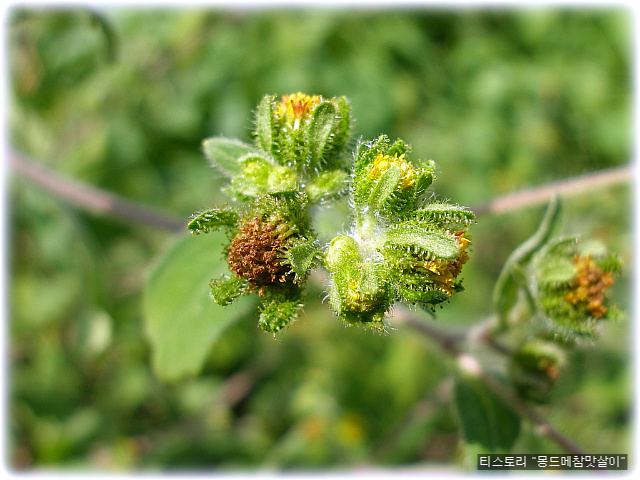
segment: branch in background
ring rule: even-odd
[[[460,368],[480,379],[499,397],[508,405],[522,416],[528,419],[537,427],[540,434],[551,439],[571,454],[587,454],[583,449],[559,432],[527,404],[518,398],[502,383],[486,371],[475,357],[463,351],[459,346],[462,338],[459,332],[448,332],[428,322],[414,316],[404,309],[397,309],[392,320],[408,326],[436,341],[444,350],[456,358]],[[478,337],[477,332],[471,329],[471,334]],[[481,334],[480,339],[485,337]]]
[[[6,155],[12,168],[18,173],[38,186],[76,206],[97,215],[110,217],[126,221],[134,221],[177,232],[182,232],[186,229],[184,220],[122,198],[100,189],[72,179],[66,178],[28,159],[23,155],[10,149]],[[556,195],[565,196],[588,192],[593,190],[631,181],[634,177],[634,168],[630,165],[605,170],[499,196],[484,204],[471,208],[475,216],[507,212],[522,208],[546,203]]]
[[[522,190],[496,197],[486,203],[470,208],[477,215],[502,213],[547,203],[556,196],[567,196],[590,192],[598,188],[602,188],[628,182],[634,178],[634,169],[632,165],[619,167],[603,170],[593,173],[549,183],[543,185]]]
[[[184,219],[176,218],[165,213],[156,211],[146,206],[132,202],[100,189],[75,180],[64,177],[14,151],[9,150],[6,155],[12,169],[26,179],[45,190],[75,206],[99,216],[104,216],[137,223],[143,223],[167,230],[184,232],[186,223]]]

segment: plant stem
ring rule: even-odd
[[[635,169],[633,165],[624,166],[607,169],[579,176],[548,183],[495,197],[484,204],[478,205],[470,209],[478,216],[482,215],[509,212],[524,208],[547,203],[556,196],[567,196],[590,192],[595,189],[609,187],[621,183],[627,183],[635,177]]]
[[[186,223],[184,219],[176,218],[165,213],[156,211],[146,206],[132,202],[100,189],[81,182],[66,178],[10,149],[6,154],[9,164],[15,172],[38,186],[73,205],[96,215],[110,217],[130,222],[141,223],[172,231],[186,231],[185,227]]]
[[[412,315],[404,309],[398,309],[394,314],[393,320],[402,324],[406,325],[436,341],[445,351],[455,357],[460,367],[480,379],[499,397],[514,410],[522,416],[528,419],[537,427],[540,434],[553,440],[565,450],[572,454],[587,454],[583,449],[559,432],[532,408],[513,394],[505,385],[487,372],[476,358],[462,349],[459,345],[466,337],[457,332],[448,332]]]

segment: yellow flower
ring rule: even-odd
[[[574,255],[573,262],[576,266],[576,276],[571,284],[571,291],[565,296],[566,300],[582,310],[587,311],[592,317],[601,318],[606,314],[607,310],[603,303],[606,289],[614,283],[614,280],[611,272],[603,272],[596,264],[593,260],[591,255],[583,256]]]
[[[292,124],[294,129],[299,127],[300,121],[312,112],[315,107],[324,100],[322,97],[318,95],[310,96],[299,92],[294,94],[283,95],[278,106],[278,116],[284,119],[287,123]]]
[[[401,172],[401,178],[400,182],[403,189],[410,187],[415,183],[415,172],[411,164],[406,159],[405,153],[398,157],[397,154],[393,156],[378,154],[374,161],[369,175],[371,179],[378,177],[387,170],[393,166],[399,167]]]
[[[452,260],[441,260],[425,262],[423,266],[430,274],[431,280],[437,285],[438,289],[450,295],[456,292],[455,284],[455,280],[460,273],[463,266],[469,258],[466,249],[471,240],[465,236],[465,230],[458,230],[452,234],[460,246],[460,252],[456,258]]]

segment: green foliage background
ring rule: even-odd
[[[368,139],[384,133],[407,140],[417,157],[434,159],[438,165],[437,194],[472,208],[498,194],[629,162],[632,155],[632,11],[621,8],[434,9],[423,7],[409,9],[197,8],[82,9],[13,7],[5,25],[10,104],[7,136],[13,147],[61,173],[186,219],[193,211],[226,201],[219,190],[224,183],[208,166],[199,148],[203,138],[217,134],[248,140],[253,108],[265,93],[345,94],[351,101],[356,133]],[[451,402],[450,362],[434,344],[401,327],[385,337],[341,324],[322,302],[322,283],[314,284],[304,317],[282,336],[275,338],[258,330],[253,308],[229,307],[241,319],[220,334],[198,375],[166,383],[155,373],[143,318],[143,291],[149,273],[181,234],[94,216],[71,207],[16,176],[8,183],[9,302],[6,465],[15,470],[38,468],[114,470],[177,469],[349,468],[359,465],[466,465],[458,419]],[[630,322],[605,325],[600,342],[577,352],[544,412],[551,422],[591,453],[628,453],[631,447]],[[503,215],[478,218],[470,261],[462,274],[467,289],[436,315],[441,325],[470,325],[489,314],[492,284],[509,252],[535,230],[543,209],[533,208]],[[628,266],[616,286],[617,301],[629,311],[632,270],[631,188],[616,186],[565,201],[565,231],[602,239]],[[347,224],[347,204],[319,209],[317,227],[324,240]],[[513,451],[519,453],[561,453],[558,446],[539,437],[526,422]],[[189,271],[174,284],[189,285]],[[185,289],[176,287],[174,302]]]

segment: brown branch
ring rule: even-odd
[[[593,173],[549,183],[539,186],[521,190],[496,197],[486,203],[470,208],[478,216],[486,214],[502,213],[547,203],[555,196],[566,196],[587,193],[599,188],[609,187],[617,184],[630,182],[634,178],[635,172],[634,166],[629,165],[603,170]]]
[[[399,308],[394,314],[393,320],[397,322],[408,326],[436,341],[444,350],[456,358],[461,369],[483,381],[492,391],[514,410],[537,426],[540,434],[551,439],[571,454],[587,454],[583,449],[559,432],[543,418],[540,414],[514,395],[505,385],[487,372],[475,357],[464,351],[460,346],[464,337],[458,332],[449,332],[410,314],[407,310]]]
[[[10,165],[18,173],[42,188],[74,205],[97,215],[106,216],[122,220],[148,224],[160,228],[176,231],[184,231],[184,220],[152,209],[146,206],[132,202],[100,189],[81,182],[69,179],[40,165],[10,148],[6,154]],[[564,196],[588,192],[593,190],[631,181],[634,177],[634,168],[630,165],[601,171],[503,195],[495,198],[486,203],[470,208],[477,215],[500,213],[545,203],[557,195]]]
[[[6,154],[9,164],[15,172],[47,191],[75,206],[97,215],[115,218],[121,220],[148,224],[156,227],[173,231],[185,231],[186,221],[154,210],[146,206],[132,202],[100,189],[81,182],[69,179],[37,163],[10,149]]]

